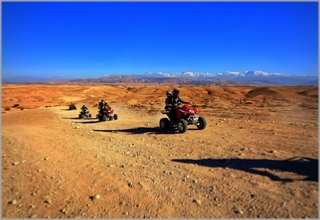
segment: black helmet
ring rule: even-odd
[[[180,91],[178,89],[174,89],[173,91],[173,95],[174,94],[178,95]]]
[[[167,92],[166,90],[166,95],[168,96],[172,96],[172,92],[168,90]]]

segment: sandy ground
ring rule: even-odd
[[[187,132],[182,134],[162,131],[159,127],[159,120],[165,116],[160,113],[165,97],[165,91],[174,87],[146,86],[67,85],[2,85],[2,218],[318,218],[318,87],[180,87],[181,98],[199,108],[199,114],[207,119],[207,127],[203,130],[199,130],[194,126],[190,126]],[[118,120],[99,122],[95,117],[97,110],[97,103],[102,99],[108,100],[118,116]],[[90,119],[78,119],[79,110],[67,110],[69,101],[75,102],[78,108],[85,103],[94,117]]]

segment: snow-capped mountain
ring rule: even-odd
[[[192,72],[186,71],[188,72],[167,73],[159,72],[151,73],[153,72],[147,72],[141,75],[143,76],[156,77],[166,77],[187,78],[210,78],[229,77],[233,77],[231,78],[238,77],[243,77],[256,76],[254,77],[263,76],[291,76],[293,75],[285,74],[273,73],[269,73],[262,71],[244,71],[240,72],[228,71],[220,73],[199,72]]]
[[[156,73],[149,72],[140,75],[136,75],[133,77],[141,78],[145,77],[156,78],[180,78],[201,80],[216,79],[220,79],[240,81],[244,82],[253,81],[262,81],[277,85],[318,85],[318,76],[299,76],[287,74],[275,73],[269,73],[262,71],[255,70],[257,71],[244,71],[240,72],[234,71],[229,71],[217,73],[201,72],[180,72],[174,73],[154,72]]]
[[[159,77],[178,78],[200,78],[209,77],[213,77],[216,75],[211,73],[195,72],[182,72],[172,73],[154,72],[155,73],[149,72],[144,73],[146,74],[142,74],[139,76],[146,77],[144,76],[153,77]]]

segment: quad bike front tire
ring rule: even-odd
[[[159,125],[162,130],[168,130],[170,126],[170,122],[168,118],[162,118],[161,120],[160,118]]]
[[[114,114],[114,120],[117,120],[118,119],[118,115],[116,114]]]
[[[181,133],[185,133],[188,129],[188,124],[186,120],[182,119],[180,119],[177,124],[177,128],[180,134]]]
[[[83,117],[83,115],[81,114],[79,114],[79,118],[82,119]]]
[[[207,123],[205,118],[200,116],[198,119],[198,123],[196,125],[199,130],[202,130],[206,128]]]

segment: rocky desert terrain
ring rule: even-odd
[[[179,86],[181,98],[191,103],[207,121],[207,127],[203,130],[198,130],[196,126],[190,126],[186,133],[177,133],[162,131],[159,127],[159,120],[165,116],[160,113],[164,106],[165,91],[177,86],[79,84],[75,85],[16,84],[2,84],[2,218],[318,218],[318,87],[183,86]],[[107,100],[118,116],[118,120],[100,122],[95,118],[98,102],[102,99]],[[81,104],[86,104],[94,117],[82,119],[78,118],[79,110],[69,110],[68,105],[72,100],[80,110]]]

